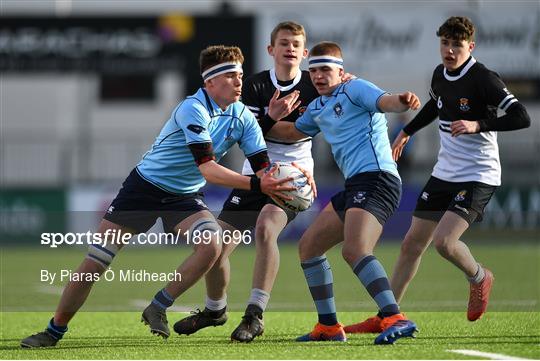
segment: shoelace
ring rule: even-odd
[[[477,302],[481,303],[482,301],[483,289],[482,285],[478,285],[480,286],[476,288],[475,296],[476,296],[473,302]]]
[[[194,315],[198,315],[204,312],[200,310],[200,308],[195,309],[197,310],[191,311],[190,310],[190,314]]]
[[[191,311],[190,310],[190,314],[192,314],[193,319],[192,321],[194,325],[200,318],[204,313],[204,311],[201,311],[200,308],[195,309],[197,310]]]
[[[474,297],[471,298],[470,303],[471,304],[481,303],[482,302],[483,288],[483,282],[480,284],[476,286],[478,287],[474,287]]]
[[[256,316],[252,314],[244,314],[246,315],[242,316],[243,322],[248,323],[250,323]]]
[[[254,314],[244,314],[246,315],[242,316],[242,323],[246,324],[251,331],[252,328],[252,321],[256,319],[259,320],[258,316]]]

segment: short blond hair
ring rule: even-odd
[[[285,21],[276,25],[274,29],[272,30],[270,40],[270,45],[274,46],[279,31],[283,30],[291,32],[294,35],[302,35],[304,39],[304,45],[307,41],[307,38],[305,29],[302,25],[292,21]]]

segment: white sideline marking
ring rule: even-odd
[[[177,312],[188,313],[189,313],[195,308],[183,306],[177,306],[173,305],[173,306],[167,308],[167,311]],[[135,299],[131,300],[130,301],[130,305],[140,308],[144,308],[149,305],[149,304],[151,300]]]
[[[40,292],[41,293],[55,295],[61,295],[63,291],[63,287],[51,285],[40,284],[36,286],[36,291]]]
[[[467,303],[466,300],[439,300],[437,301],[420,301],[404,303],[407,308],[416,307],[428,308],[427,311],[432,312],[434,308],[449,308],[466,307]],[[534,307],[538,305],[538,300],[528,299],[523,300],[490,300],[490,306],[530,307]],[[268,310],[294,311],[303,310],[311,311],[307,309],[305,303],[293,302],[272,302],[269,306]],[[63,291],[63,287],[54,285],[38,284],[35,289],[37,292],[54,295],[61,295]],[[370,301],[340,302],[337,304],[341,307],[346,307],[354,310],[360,308],[373,309],[373,304],[371,300]],[[196,305],[191,306],[188,305],[184,306],[172,306],[171,310],[178,312],[188,312],[196,307]],[[141,307],[147,307],[149,300],[144,301],[139,299],[129,301],[132,306]],[[243,303],[229,303],[229,309],[243,309],[246,305]],[[106,307],[102,310],[113,310],[126,308],[121,305],[117,307],[114,306]]]
[[[532,360],[530,359],[522,358],[500,354],[485,352],[478,351],[474,350],[448,350],[446,351],[465,355],[470,356],[476,356],[494,360]]]

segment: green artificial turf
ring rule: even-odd
[[[476,323],[468,323],[463,312],[410,312],[409,317],[419,324],[421,331],[416,339],[402,339],[392,346],[377,346],[372,343],[376,335],[351,335],[347,343],[331,342],[303,343],[294,342],[294,338],[303,333],[309,332],[315,321],[315,314],[304,312],[268,312],[265,317],[266,329],[264,335],[249,344],[234,343],[229,340],[230,334],[240,320],[241,313],[231,313],[229,322],[221,327],[205,329],[191,336],[179,336],[174,334],[166,341],[149,333],[148,329],[139,322],[139,314],[132,312],[83,312],[72,322],[70,331],[57,347],[48,349],[19,349],[20,339],[38,330],[37,325],[43,326],[50,316],[45,313],[17,313],[2,313],[2,324],[1,359],[8,359],[462,359],[477,358],[449,352],[449,350],[464,349],[503,354],[509,356],[536,359],[540,357],[540,333],[538,329],[539,313],[511,312],[492,312]],[[342,312],[340,316],[343,323],[353,322],[368,317],[366,313]],[[186,315],[179,313],[170,313],[169,318],[173,322]]]
[[[0,280],[0,359],[403,359],[482,359],[453,353],[447,350],[464,349],[502,354],[507,356],[540,359],[540,282],[540,249],[538,243],[529,241],[503,243],[471,242],[471,249],[476,258],[492,270],[496,277],[488,311],[484,318],[475,323],[467,322],[465,314],[468,295],[468,284],[460,271],[443,259],[431,248],[424,257],[419,272],[411,284],[401,305],[403,310],[421,329],[417,339],[402,339],[394,346],[373,346],[374,335],[352,335],[347,343],[317,343],[301,344],[294,342],[294,338],[310,331],[316,321],[316,313],[298,261],[296,246],[281,245],[281,267],[265,318],[266,328],[264,335],[250,344],[236,344],[229,341],[230,334],[240,321],[242,311],[249,296],[254,256],[254,247],[240,247],[231,258],[232,279],[227,298],[231,311],[229,323],[222,327],[207,329],[188,337],[173,335],[166,342],[150,334],[140,321],[140,312],[165,282],[98,282],[82,310],[70,324],[70,331],[55,349],[23,350],[18,347],[21,339],[44,329],[56,306],[63,283],[55,282],[52,286],[40,281],[40,270],[75,269],[85,253],[84,249],[6,248],[1,249]],[[340,321],[345,324],[362,320],[376,312],[375,305],[336,249],[328,253],[334,275],[334,289]],[[133,248],[122,251],[113,264],[113,269],[144,269],[154,272],[167,272],[175,268],[191,251],[186,247],[164,248]],[[174,310],[191,310],[204,305],[204,284],[200,282],[176,301]],[[374,251],[390,275],[399,251],[399,243],[384,242]],[[171,325],[188,313],[168,312]]]

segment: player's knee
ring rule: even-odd
[[[446,237],[439,237],[434,239],[434,241],[435,247],[440,255],[446,258],[452,257],[454,248],[450,238]]]
[[[203,256],[210,265],[213,265],[219,258],[221,254],[221,248],[222,250],[221,244],[216,237],[215,241],[212,242],[208,244],[202,245],[202,246],[198,248],[198,252]]]
[[[190,229],[189,234],[193,239],[190,243],[197,244],[195,251],[203,257],[211,265],[215,263],[221,255],[222,249],[222,244],[220,236],[221,232],[221,228],[214,218],[201,218],[194,222]]]
[[[257,243],[261,245],[271,245],[277,241],[277,236],[275,228],[276,227],[266,223],[258,223],[255,232],[255,238]]]
[[[343,259],[350,265],[353,266],[358,260],[359,259],[369,254],[372,254],[372,252],[368,250],[363,249],[344,245],[342,249],[342,255]]]
[[[407,257],[415,257],[413,258],[419,257],[424,253],[425,249],[425,247],[414,239],[415,238],[409,237],[405,237],[405,238],[401,245],[401,254]]]
[[[96,271],[103,271],[108,268],[114,259],[119,249],[117,245],[109,243],[103,245],[99,244],[91,244],[88,249],[86,260],[97,266]]]

